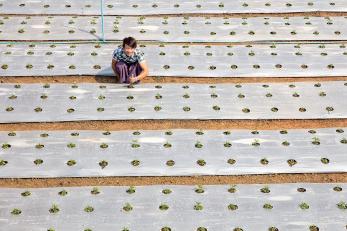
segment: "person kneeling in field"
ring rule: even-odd
[[[134,83],[138,83],[148,75],[148,69],[144,55],[142,51],[137,48],[137,41],[132,37],[127,37],[123,39],[123,45],[116,48],[113,53],[112,58],[112,68],[116,76],[119,83],[128,83],[132,84]]]

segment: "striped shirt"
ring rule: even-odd
[[[120,46],[116,48],[113,53],[112,58],[117,61],[121,61],[125,62],[129,64],[137,62],[139,62],[139,63],[145,60],[144,57],[144,53],[140,50],[137,48],[135,48],[135,50],[132,56],[128,56],[124,51],[122,46]]]

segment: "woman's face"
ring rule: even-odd
[[[126,44],[125,43],[124,51],[127,56],[132,56],[135,50],[136,49],[129,46]]]

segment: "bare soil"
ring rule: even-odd
[[[302,129],[309,129],[334,127],[338,128],[347,127],[347,119],[313,119],[311,120],[131,120],[109,121],[111,120],[99,121],[83,121],[61,122],[9,123],[0,124],[0,131],[43,130],[108,130],[112,131],[123,130],[154,130],[177,129],[200,129],[204,130],[211,129],[239,129],[262,130]]]
[[[141,185],[162,185],[166,184],[171,185],[202,185],[225,184],[265,184],[288,183],[297,183],[301,182],[306,183],[347,183],[347,173],[334,173],[330,174],[280,174],[258,175],[225,176],[196,176],[174,177],[104,177],[82,178],[60,178],[42,179],[38,178],[30,179],[4,179],[0,180],[0,187],[23,188],[61,187],[94,186],[128,186],[132,185],[136,186]]]

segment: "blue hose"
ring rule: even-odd
[[[101,12],[101,20],[102,34],[102,41],[105,42],[104,31],[104,14],[103,12],[104,0],[100,0],[101,8],[100,6]]]

